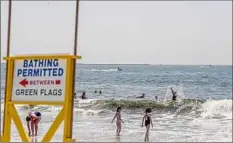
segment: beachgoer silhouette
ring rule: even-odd
[[[145,98],[145,94],[143,93],[141,96],[135,98]]]
[[[177,93],[178,92],[176,92],[171,88],[170,88],[172,92],[172,100],[175,101],[176,101]]]
[[[82,99],[87,99],[85,92],[84,91],[80,97]]]

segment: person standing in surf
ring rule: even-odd
[[[151,113],[150,115],[151,111],[151,108],[147,108],[145,112],[145,114],[142,120],[142,126],[143,128],[143,124],[145,120],[145,124],[146,130],[145,137],[144,141],[147,142],[145,141],[149,141],[149,135],[150,125],[151,125],[153,129],[153,122],[152,124]]]
[[[116,132],[117,136],[120,136],[121,128],[121,123],[124,123],[123,119],[121,117],[121,107],[118,107],[116,111],[116,113],[111,123],[113,123],[115,119],[116,118],[117,118],[116,121],[116,125],[117,127]]]

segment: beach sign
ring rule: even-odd
[[[16,60],[14,66],[13,88],[12,97],[12,101],[58,101],[62,102],[65,100],[65,96],[66,74],[66,68],[67,64],[65,59],[26,59],[22,60]]]
[[[53,137],[55,133],[58,129],[63,120],[64,122],[63,142],[72,142],[76,139],[72,139],[73,117],[73,103],[74,81],[75,75],[74,71],[76,62],[76,59],[81,59],[81,56],[69,55],[63,54],[65,55],[37,55],[17,56],[5,57],[4,60],[7,60],[7,74],[6,79],[7,83],[5,86],[6,91],[5,98],[3,124],[3,134],[1,137],[1,142],[10,142],[11,138],[11,120],[13,120],[15,124],[19,134],[23,142],[30,142],[30,138],[24,128],[22,122],[16,109],[15,105],[19,104],[30,105],[42,105],[61,106],[62,108],[61,110],[44,136],[43,134],[42,142],[49,142]]]

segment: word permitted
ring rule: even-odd
[[[64,70],[63,68],[59,68],[59,63],[58,59],[33,59],[31,60],[24,60],[23,63],[23,68],[17,70],[17,77],[40,77],[57,76],[63,76],[64,72]]]

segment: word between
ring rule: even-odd
[[[28,85],[60,85],[61,83],[61,81],[59,80],[30,80],[30,81],[25,78],[26,79],[24,79],[18,83],[24,87],[26,87]]]
[[[16,95],[19,96],[61,96],[62,94],[62,89],[16,89],[15,92]]]

